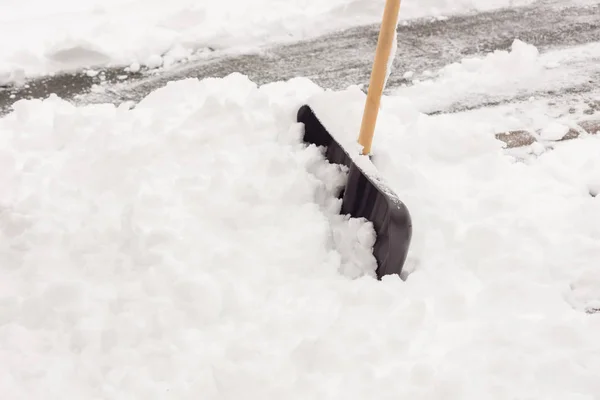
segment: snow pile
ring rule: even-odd
[[[0,195],[0,389],[6,398],[115,398],[127,393],[149,398],[170,388],[174,394],[210,395],[229,380],[245,357],[255,357],[242,346],[268,346],[273,338],[270,333],[255,343],[256,323],[260,329],[279,329],[277,319],[271,321],[273,309],[281,316],[302,304],[295,304],[294,291],[309,290],[319,280],[339,281],[342,277],[374,276],[375,261],[372,254],[374,234],[370,223],[337,215],[340,205],[333,195],[345,184],[345,173],[337,166],[325,164],[321,152],[314,147],[306,149],[300,142],[301,126],[289,123],[298,104],[294,94],[319,90],[301,80],[259,88],[237,73],[224,80],[182,81],[151,94],[133,110],[104,106],[77,108],[54,97],[44,101],[17,102],[14,113],[0,121],[0,183],[3,189]],[[217,380],[209,378],[214,364],[220,364]],[[309,307],[314,311],[323,298],[316,297]],[[200,380],[189,388],[188,380]],[[321,328],[308,326],[305,332]],[[24,384],[33,377],[35,384]]]
[[[600,43],[587,44],[570,48],[551,51],[541,54],[536,47],[516,39],[509,50],[497,50],[482,57],[473,56],[448,65],[433,74],[427,71],[422,75],[415,75],[412,71],[404,78],[411,79],[413,84],[393,90],[394,95],[407,97],[424,113],[492,102],[498,102],[538,91],[545,93],[553,90],[560,91],[567,87],[585,86],[594,80],[595,69],[588,67],[595,64],[595,60],[600,52]]]
[[[179,0],[60,0],[51,2],[40,0],[4,0],[0,6],[0,83],[68,69],[98,66],[139,64],[153,68],[170,65],[208,49],[244,49],[267,43],[298,40],[354,25],[380,22],[385,0],[356,0],[349,2],[345,0],[307,0],[291,2],[282,0],[231,1],[227,2]],[[487,0],[429,0],[425,2],[403,2],[400,14],[401,19],[462,12],[474,9],[483,9],[531,3],[531,0],[498,0],[491,3]]]
[[[212,399],[402,398],[421,399],[542,398],[546,399],[591,398],[600,392],[599,316],[585,314],[599,303],[597,263],[600,258],[600,199],[587,193],[600,175],[600,138],[591,138],[562,145],[528,165],[514,163],[491,136],[476,135],[467,121],[449,126],[421,114],[402,97],[385,97],[374,143],[374,162],[412,211],[416,230],[405,281],[391,276],[380,282],[373,278],[372,235],[370,224],[336,215],[339,205],[333,195],[344,182],[344,170],[324,162],[321,150],[301,145],[302,127],[294,122],[298,106],[309,100],[330,131],[349,143],[355,142],[365,97],[357,88],[327,93],[303,78],[258,87],[236,73],[224,79],[177,81],[149,95],[135,109],[98,105],[76,108],[58,99],[17,102],[15,112],[0,120],[0,339],[0,390],[7,399],[143,398]]]

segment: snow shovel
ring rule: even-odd
[[[342,201],[341,214],[359,218],[365,218],[373,223],[376,235],[373,253],[377,262],[377,276],[380,280],[384,275],[400,274],[405,263],[412,236],[412,221],[408,209],[395,193],[384,183],[382,179],[371,172],[368,173],[356,163],[351,154],[340,145],[321,123],[309,105],[304,105],[298,110],[297,121],[304,124],[304,142],[326,147],[326,157],[329,162],[346,165],[349,169],[346,186],[340,195]],[[358,142],[363,147],[362,154],[370,156],[373,137],[382,94],[386,81],[387,67],[395,36],[400,5],[400,0],[387,0],[386,3],[367,95]]]

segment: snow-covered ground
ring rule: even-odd
[[[76,106],[56,98],[16,102],[14,112],[0,120],[0,332],[0,391],[6,399],[299,399],[316,398],[357,399],[482,399],[493,398],[594,399],[600,392],[600,314],[586,314],[600,308],[600,198],[589,195],[600,190],[600,138],[592,136],[565,143],[523,164],[504,154],[501,143],[467,119],[443,120],[421,114],[409,98],[385,97],[373,148],[375,165],[409,207],[414,221],[414,237],[406,268],[408,278],[373,279],[373,233],[368,222],[340,217],[334,193],[344,182],[344,171],[326,163],[319,149],[301,144],[302,127],[294,122],[298,107],[308,101],[331,132],[347,143],[355,141],[365,97],[361,90],[325,91],[303,78],[258,87],[240,74],[224,78],[173,82],[149,95],[133,109],[108,105]]]
[[[136,69],[141,65],[150,67],[167,66],[191,56],[201,54],[208,49],[238,51],[268,43],[300,40],[349,26],[379,22],[385,0],[306,0],[298,1],[272,0],[234,1],[224,2],[201,0],[59,0],[55,1],[33,0],[3,0],[0,5],[0,83],[65,70],[92,66],[131,65]],[[403,1],[400,14],[402,20],[428,16],[439,17],[451,14],[530,4],[534,0],[437,0],[415,1]],[[580,2],[587,0],[570,0]]]
[[[600,390],[600,269],[600,136],[586,135],[546,151],[540,142],[527,149],[534,155],[521,162],[508,155],[493,133],[518,124],[501,108],[430,117],[422,112],[467,100],[511,95],[598,76],[572,73],[597,56],[597,43],[542,56],[530,45],[517,41],[511,50],[450,65],[412,87],[402,88],[383,99],[373,147],[375,167],[411,210],[415,231],[403,278],[374,279],[373,232],[369,222],[340,216],[335,194],[344,184],[346,171],[325,161],[322,150],[302,144],[302,126],[294,122],[298,107],[308,102],[330,131],[350,148],[356,141],[366,95],[355,86],[339,91],[324,90],[303,77],[258,86],[238,73],[222,79],[181,79],[153,92],[136,105],[75,104],[56,98],[17,101],[13,112],[0,119],[0,395],[9,400],[50,399],[423,399],[596,399]],[[315,35],[320,21],[336,16],[326,28],[379,19],[382,2],[300,2],[254,1],[226,11],[222,4],[185,1],[129,1],[43,2],[22,0],[2,3],[0,32],[12,32],[14,42],[0,34],[0,70],[10,75],[28,65],[27,75],[82,65],[95,56],[100,63],[148,63],[170,50],[183,55],[196,46],[255,45],[289,35]],[[428,0],[420,3],[403,2],[404,18],[516,4],[505,0],[486,2]],[[543,126],[541,139],[555,141],[563,135],[570,122],[527,114]]]
[[[495,51],[486,55],[468,57],[435,71],[404,72],[413,83],[390,90],[393,99],[404,99],[419,111],[425,113],[441,113],[435,117],[440,122],[452,124],[456,121],[467,121],[480,132],[487,135],[520,130],[540,133],[539,140],[560,140],[570,129],[579,130],[578,124],[587,120],[598,121],[597,109],[600,104],[600,89],[593,83],[600,79],[600,42],[593,42],[583,45],[551,50],[541,54],[535,46],[523,42],[517,39],[513,43],[510,50]],[[460,113],[444,114],[460,109]]]
[[[542,53],[534,46],[516,39],[509,50],[496,51],[478,56],[470,56],[437,70],[392,70],[392,76],[403,76],[413,81],[406,85],[388,89],[393,98],[407,99],[420,113],[439,113],[435,118],[441,122],[450,123],[455,120],[467,120],[483,134],[489,135],[518,130],[552,132],[541,139],[558,139],[570,129],[581,129],[576,126],[587,119],[598,121],[598,111],[591,108],[600,106],[600,88],[592,84],[600,78],[600,43],[594,42],[583,45],[554,49]],[[160,74],[138,81],[100,85],[91,93],[83,93],[74,99],[77,104],[108,102],[118,103],[124,98],[142,99],[144,91],[162,86],[167,79]],[[194,73],[194,68],[181,67],[189,73]],[[286,63],[276,67],[286,72]],[[344,76],[339,79],[348,85],[349,79]],[[313,70],[304,70],[310,74],[314,74],[319,65]],[[185,71],[172,79],[185,76]]]
[[[600,79],[600,42],[593,42],[583,45],[551,50],[541,54],[535,46],[516,39],[509,50],[497,50],[484,56],[468,57],[444,67],[438,71],[427,71],[415,75],[413,71],[406,72],[412,81],[412,85],[394,89],[393,94],[409,99],[423,112],[428,113],[509,100],[521,96],[532,96],[538,93],[546,94],[554,92],[557,99],[565,90],[585,92],[586,88],[593,91],[598,89],[594,83]]]

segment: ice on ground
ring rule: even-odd
[[[13,73],[22,70],[26,77],[77,68],[117,65],[125,66],[135,63],[152,68],[169,65],[185,60],[196,52],[209,48],[239,51],[269,43],[300,40],[359,24],[380,22],[385,0],[306,0],[294,2],[278,0],[231,1],[227,2],[180,0],[61,0],[49,2],[42,0],[3,0],[0,9],[0,84],[13,81]],[[534,0],[498,0],[491,3],[487,0],[428,0],[424,2],[403,2],[399,18],[406,20],[417,17],[529,4]]]
[[[303,78],[258,87],[237,73],[223,79],[189,80],[172,83],[150,94],[135,107],[104,105],[77,107],[56,98],[16,102],[14,112],[0,119],[0,317],[0,391],[9,399],[175,398],[180,399],[300,399],[315,398],[376,399],[593,398],[600,392],[600,315],[589,314],[600,301],[597,268],[600,252],[600,198],[589,196],[589,185],[597,185],[600,174],[600,139],[592,137],[561,144],[527,164],[514,162],[491,135],[483,135],[466,120],[450,124],[422,114],[406,97],[384,97],[373,147],[373,163],[411,210],[414,222],[414,239],[406,268],[412,272],[406,281],[390,276],[379,282],[373,277],[372,230],[367,222],[338,216],[339,204],[334,195],[345,182],[345,169],[326,163],[321,149],[301,144],[302,126],[294,122],[298,107],[308,101],[329,130],[348,144],[356,140],[365,97],[357,87],[338,92],[325,91]]]

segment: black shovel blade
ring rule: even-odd
[[[340,195],[342,202],[341,214],[359,218],[363,217],[372,222],[376,233],[376,241],[374,245],[373,253],[377,261],[377,275],[379,279],[386,275],[396,274],[400,275],[406,259],[412,236],[412,221],[407,207],[387,185],[366,173],[354,163],[351,157],[318,120],[312,109],[308,105],[304,105],[298,110],[297,121],[305,125],[304,142],[327,148],[326,157],[329,162],[346,165],[349,169],[349,173],[346,187]]]

